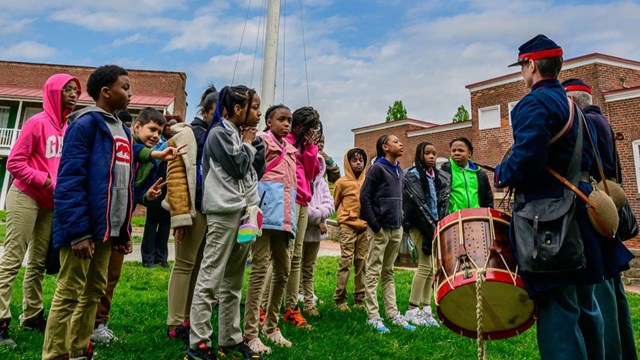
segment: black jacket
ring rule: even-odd
[[[477,171],[478,183],[478,194],[480,207],[490,208],[494,208],[494,198],[492,189],[487,175],[484,170]],[[448,161],[441,166],[441,171],[448,173],[451,179],[451,165]],[[449,204],[447,200],[447,213]]]
[[[198,169],[202,169],[202,164],[204,145],[204,141],[207,139],[204,139],[208,126],[201,118],[195,117],[191,124],[191,125],[198,148],[197,147],[197,152],[196,165]],[[203,191],[202,182],[198,182],[196,185],[196,195],[195,200],[196,206],[196,210],[202,212],[202,205]]]
[[[421,233],[423,237],[422,250],[426,255],[431,255],[432,251],[432,242],[434,234],[438,221],[447,215],[450,191],[451,175],[445,172],[434,169],[436,176],[434,181],[437,199],[436,200],[438,214],[432,214],[427,204],[427,198],[429,195],[429,191],[424,189],[418,175],[413,171],[415,167],[408,168],[403,179],[403,229],[408,232],[412,228],[417,228]]]
[[[378,159],[367,172],[360,194],[360,201],[361,207],[360,218],[366,221],[368,225],[375,233],[379,232],[381,228],[388,228],[397,229],[402,226],[402,185],[403,171],[398,165],[394,166],[390,165],[385,159]]]

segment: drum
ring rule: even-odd
[[[476,274],[479,269],[485,268],[485,280],[481,286],[482,305],[483,339],[502,339],[518,335],[528,329],[534,323],[536,311],[534,303],[528,296],[522,280],[517,273],[517,267],[508,235],[510,217],[501,211],[487,208],[464,209],[449,215],[440,221],[436,230],[433,249],[433,259],[436,272],[434,282],[436,306],[439,317],[444,325],[455,332],[468,337],[477,338],[477,324],[476,307],[477,303],[476,284]]]

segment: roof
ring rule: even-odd
[[[594,63],[602,63],[640,71],[640,62],[599,53],[592,53],[590,54],[584,55],[569,59],[564,61],[562,69],[565,70]],[[477,91],[521,80],[522,78],[520,71],[518,71],[513,73],[470,84],[465,86],[470,92]]]
[[[29,100],[42,101],[42,88],[8,85],[0,85],[0,98],[13,98],[17,100]],[[155,107],[167,107],[175,101],[175,97],[173,95],[161,94],[142,94],[138,93],[132,95],[130,105],[134,107],[148,106]],[[94,100],[84,91],[77,102],[89,104],[94,103]]]
[[[427,128],[432,127],[438,124],[433,123],[410,118],[407,118],[394,121],[375,124],[357,128],[351,130],[354,134],[358,134],[371,132],[395,127],[411,125],[416,126],[422,128]]]
[[[90,66],[72,65],[62,64],[40,63],[28,62],[12,61],[0,60],[0,64],[13,64],[36,65],[39,67],[60,67],[74,69],[82,68],[85,69],[94,70],[97,68],[94,66]],[[157,73],[161,73],[180,74],[184,78],[186,78],[186,73],[177,71],[156,70],[140,69],[133,69],[127,68],[126,71],[142,72]]]
[[[605,91],[603,91],[604,98],[607,103],[616,101],[632,99],[640,97],[640,86],[631,87],[620,89]]]

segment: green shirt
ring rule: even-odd
[[[477,172],[481,169],[471,162],[469,164],[466,168],[460,168],[451,158],[450,160],[452,178],[449,202],[449,213],[464,209],[480,207],[479,201],[478,190],[479,186]]]

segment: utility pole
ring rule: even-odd
[[[269,106],[274,105],[275,97],[277,62],[277,57],[279,34],[280,8],[280,0],[269,0],[268,4],[266,28],[264,52],[261,91],[260,95],[261,99],[261,111],[264,115]]]

